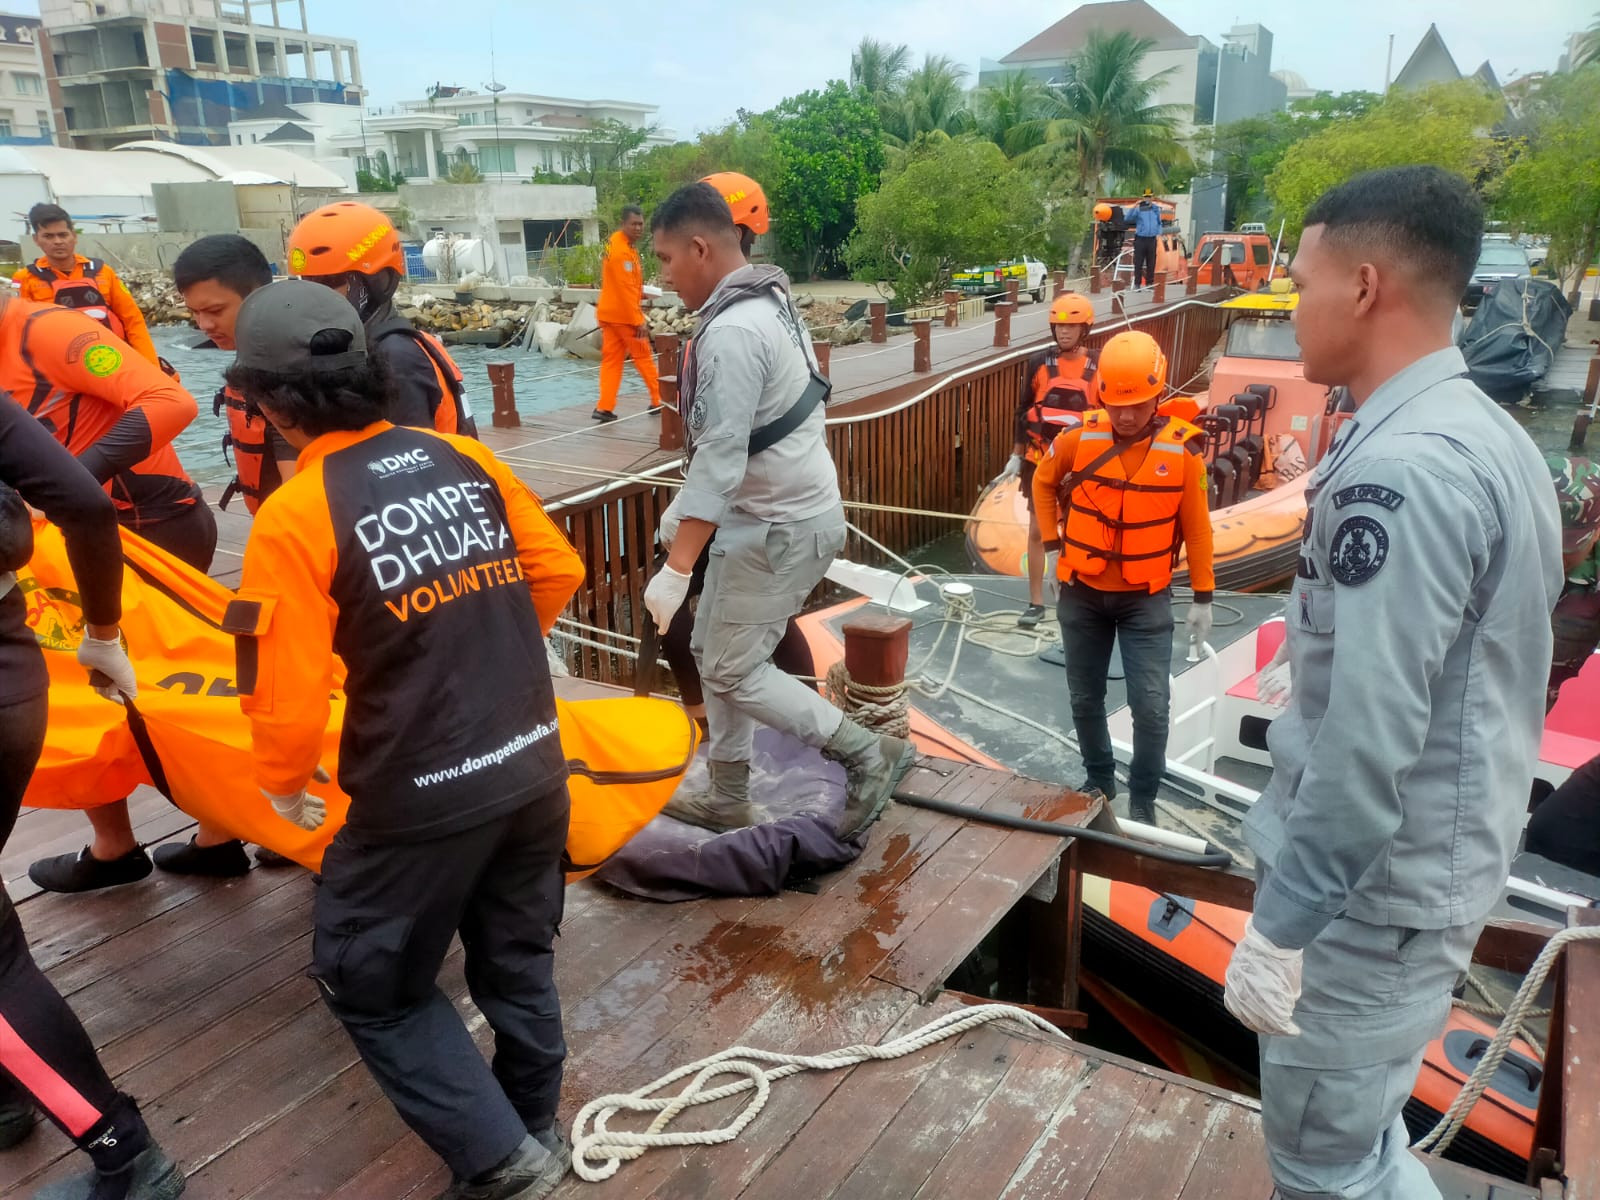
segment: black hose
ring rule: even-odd
[[[1234,863],[1233,854],[1208,842],[1204,852],[1197,854],[1155,845],[1124,836],[1089,828],[998,813],[955,802],[909,793],[896,791],[892,797],[901,803],[1000,827],[1063,837],[1072,837],[1133,852],[1158,861],[1179,865],[1215,869],[1226,868]]]

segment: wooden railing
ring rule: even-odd
[[[947,514],[968,512],[984,486],[1000,471],[1012,449],[1015,416],[1028,355],[1044,343],[1037,341],[936,379],[924,391],[879,411],[830,419],[826,435],[845,501],[882,506],[876,509],[848,509],[849,518],[861,533],[900,555],[959,528]],[[671,498],[671,487],[644,482],[619,484],[550,507],[588,566],[590,575],[567,614],[584,625],[635,638],[639,637],[643,590],[652,568],[651,548],[659,514]],[[1169,353],[1169,379],[1182,390],[1189,385],[1228,323],[1229,312],[1206,303],[1185,301],[1153,313],[1108,322],[1090,337],[1094,347],[1128,326],[1150,332]],[[631,683],[632,663],[626,656],[568,640],[568,665],[574,674],[604,682]],[[856,561],[887,566],[886,557],[865,538],[852,531],[844,555]],[[852,410],[871,409],[871,398],[852,400]]]

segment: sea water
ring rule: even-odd
[[[548,358],[540,354],[470,345],[450,347],[450,353],[462,370],[469,403],[478,423],[487,425],[492,411],[492,394],[485,366],[492,361],[514,363],[517,406],[524,417],[576,404],[592,403],[598,391],[598,364],[583,360]],[[224,484],[233,476],[233,468],[224,460],[221,442],[226,429],[225,417],[212,415],[212,399],[222,384],[222,374],[233,359],[232,352],[193,348],[206,339],[191,327],[171,326],[151,330],[158,351],[180,372],[183,385],[199,402],[200,415],[174,442],[182,463],[193,478],[203,485]]]

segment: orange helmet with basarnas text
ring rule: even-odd
[[[290,274],[314,278],[338,276],[351,273],[372,276],[388,268],[403,276],[405,267],[399,235],[388,217],[372,206],[352,201],[339,201],[306,214],[291,232],[288,245]]]
[[[1100,350],[1096,369],[1101,403],[1108,407],[1137,405],[1156,398],[1165,390],[1168,371],[1168,360],[1153,337],[1145,332],[1134,330],[1119,333],[1109,339]]]
[[[1052,301],[1048,319],[1050,325],[1067,324],[1080,324],[1092,326],[1095,319],[1095,312],[1092,302],[1088,297],[1076,292],[1066,292]]]
[[[729,206],[735,224],[745,228],[755,235],[765,234],[771,225],[767,199],[761,186],[749,176],[735,172],[719,172],[708,175],[700,181],[712,186]]]

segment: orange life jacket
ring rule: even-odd
[[[242,494],[248,512],[254,515],[265,498],[282,483],[276,460],[271,453],[268,438],[269,423],[259,409],[249,404],[230,387],[224,387],[214,395],[213,415],[221,415],[225,409],[229,431],[223,437],[224,459],[231,453],[236,477],[227,485],[217,505],[224,510],[235,494]]]
[[[1040,462],[1057,435],[1078,423],[1079,415],[1088,411],[1092,406],[1090,387],[1097,361],[1097,353],[1090,349],[1083,358],[1066,359],[1057,351],[1052,350],[1033,378],[1034,400],[1023,417],[1028,440],[1026,455],[1029,462]]]
[[[1118,562],[1124,581],[1158,590],[1170,582],[1181,535],[1178,517],[1184,486],[1186,444],[1192,439],[1204,436],[1200,429],[1180,419],[1168,418],[1154,431],[1146,457],[1131,479],[1124,474],[1120,452],[1098,462],[1115,443],[1108,415],[1102,410],[1086,415],[1071,473],[1062,482],[1057,496],[1063,514],[1061,564],[1075,575],[1091,577],[1104,571],[1109,561]]]
[[[370,331],[370,340],[374,343],[385,337],[397,335],[407,336],[415,340],[427,356],[436,374],[442,399],[434,413],[433,427],[435,432],[477,437],[476,426],[465,404],[464,375],[443,345],[434,335],[418,329],[402,318],[396,317]]]
[[[69,277],[63,276],[52,268],[36,262],[27,266],[25,270],[50,287],[54,304],[79,311],[104,325],[117,337],[126,340],[126,329],[124,323],[113,311],[99,277],[106,265],[102,260],[90,258],[83,265],[83,275]]]

